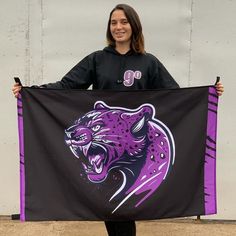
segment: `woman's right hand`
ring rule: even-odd
[[[19,85],[19,83],[15,83],[13,86],[12,91],[15,97],[17,98],[19,95],[20,89],[21,91],[22,86]]]

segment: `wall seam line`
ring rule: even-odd
[[[192,72],[191,74],[192,64],[192,41],[193,25],[193,10],[194,0],[191,0],[191,11],[190,15],[191,19],[190,28],[189,43],[189,61],[188,76],[188,86],[191,86],[191,80]]]

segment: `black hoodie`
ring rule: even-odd
[[[55,83],[46,84],[41,87],[51,88],[86,89],[92,84],[94,89],[130,90],[150,89],[169,88],[178,88],[179,86],[162,64],[156,57],[149,53],[141,54],[136,53],[130,50],[130,51],[123,55],[119,53],[112,47],[107,47],[102,50],[94,52],[86,57],[71,69],[62,79],[62,80]]]

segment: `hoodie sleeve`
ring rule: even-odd
[[[93,83],[95,75],[95,69],[94,54],[96,53],[93,53],[87,56],[71,69],[61,80],[54,83],[50,83],[41,85],[40,87],[46,88],[65,89],[86,89]]]
[[[152,61],[152,87],[153,89],[166,88],[179,88],[179,86],[178,84],[167,70],[164,66],[157,58],[153,56],[154,57],[154,61]]]

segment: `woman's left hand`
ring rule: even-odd
[[[219,82],[215,85],[216,89],[216,91],[219,97],[220,96],[222,95],[224,91],[224,87],[222,83],[220,82]]]

